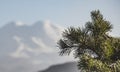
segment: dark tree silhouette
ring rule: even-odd
[[[78,68],[83,72],[120,72],[120,38],[110,36],[109,34],[110,30],[111,32],[112,26],[109,21],[106,21],[103,17],[99,10],[96,10],[91,12],[91,21],[90,21],[86,23],[84,28],[80,28],[80,27],[77,28],[71,27],[67,29],[63,32],[63,36],[58,42],[58,46],[60,50],[60,55],[68,55],[73,51],[74,56],[79,59],[78,64]]]

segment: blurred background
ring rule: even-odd
[[[86,22],[91,20],[90,19],[90,12],[93,10],[100,10],[106,20],[110,21],[111,24],[113,24],[113,29],[110,34],[114,36],[118,36],[120,35],[119,31],[120,26],[119,22],[120,16],[120,1],[118,0],[67,0],[0,0],[0,72],[51,72],[78,72],[76,60],[74,59],[72,54],[69,56],[59,56],[59,50],[57,46],[57,41],[61,38],[61,34],[67,27],[72,26],[79,27],[77,26],[83,27]]]

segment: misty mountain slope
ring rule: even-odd
[[[49,66],[53,64],[61,63],[73,60],[73,59],[74,58],[65,56],[61,57],[59,56],[58,51],[59,51],[56,45],[57,44],[56,42],[59,38],[60,37],[62,28],[56,25],[53,25],[51,22],[47,21],[39,21],[31,25],[23,24],[21,25],[20,23],[16,22],[11,22],[0,28],[0,72],[22,72],[34,72],[39,70],[44,69]]]
[[[69,63],[59,64],[51,66],[47,69],[42,71],[38,71],[41,72],[79,72],[78,68],[77,67],[77,63],[75,62],[67,62]]]
[[[49,48],[53,47],[54,45],[55,47],[55,39],[57,39],[57,37],[53,37],[55,38],[53,40],[52,35],[55,36],[53,35],[57,35],[56,33],[60,34],[58,33],[61,31],[56,30],[55,27],[56,26],[54,26],[49,23],[38,22],[30,26],[25,25],[21,26],[16,26],[18,25],[14,22],[12,22],[2,28],[0,30],[1,35],[0,40],[0,44],[1,48],[0,49],[2,49],[1,52],[2,50],[4,54],[3,55],[6,53],[3,51],[7,51],[7,53],[12,52],[17,48],[21,47],[19,46],[29,47],[29,50],[24,48],[25,50],[30,52],[30,48],[33,49],[37,48],[37,47],[41,48],[41,50],[42,53],[42,50],[44,51],[43,52],[46,52],[42,49],[42,48],[46,47],[46,46],[50,47],[47,49],[50,50]],[[52,33],[54,34],[50,34],[51,33]],[[51,50],[52,52],[52,49]]]

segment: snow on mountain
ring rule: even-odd
[[[72,57],[68,57],[64,56],[65,57],[61,57],[58,55],[58,51],[59,51],[56,45],[57,40],[60,38],[61,32],[64,29],[56,25],[54,25],[49,21],[39,21],[31,25],[28,25],[21,22],[11,22],[0,28],[0,62],[0,72],[34,72],[45,68],[53,64],[62,63],[68,61],[72,61],[73,59]]]

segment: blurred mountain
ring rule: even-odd
[[[63,63],[64,62],[70,61],[74,58],[71,57],[67,57],[67,56],[60,57],[58,53],[59,52],[59,48],[58,50],[56,41],[60,38],[61,34],[61,32],[63,29],[62,27],[55,25],[52,22],[48,21],[39,21],[35,23],[30,25],[22,23],[23,22],[11,22],[0,28],[0,72],[33,72],[44,69],[49,66],[53,64]]]
[[[77,63],[75,62],[67,62],[69,63],[59,64],[51,66],[47,69],[42,71],[38,71],[41,72],[80,72],[77,67]]]

